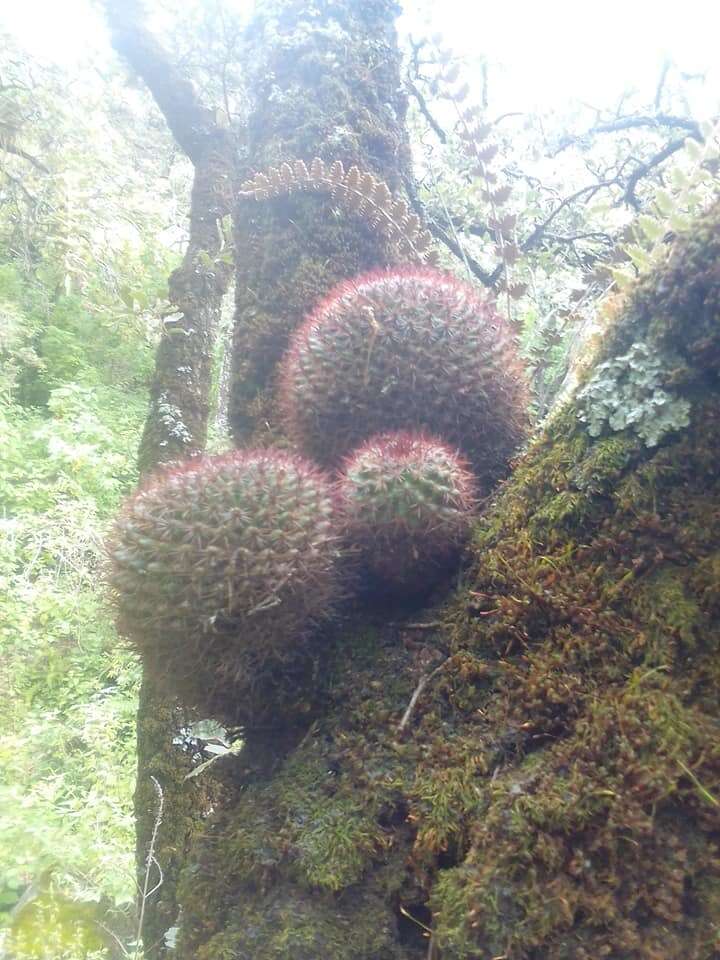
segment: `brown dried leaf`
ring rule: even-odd
[[[306,182],[309,178],[309,172],[305,163],[303,160],[295,160],[293,164],[293,171],[296,179],[300,182]]]
[[[328,176],[330,180],[334,183],[341,181],[344,177],[344,168],[342,162],[336,159],[331,165]]]
[[[310,170],[310,178],[316,182],[320,181],[326,177],[325,164],[321,158],[316,157],[311,161]]]
[[[499,206],[503,205],[509,198],[511,193],[511,188],[507,185],[492,191],[483,191],[482,197],[489,203]],[[488,174],[486,174],[486,179],[490,182],[494,182],[494,179]]]
[[[381,181],[376,184],[372,198],[372,202],[378,207],[382,209],[388,209],[392,204],[392,195],[386,183]]]
[[[369,173],[364,173],[361,178],[358,187],[359,192],[366,198],[371,199],[377,182],[374,176]]]
[[[406,235],[411,238],[415,236],[419,232],[420,226],[420,221],[418,216],[414,214],[409,214],[404,220],[401,225]]]
[[[399,224],[404,220],[408,212],[407,204],[402,200],[397,200],[392,206],[389,212],[389,214],[392,220]]]
[[[458,64],[453,64],[443,71],[442,78],[446,84],[455,84],[460,77],[460,68]]]
[[[499,146],[496,144],[488,144],[488,145],[478,150],[476,154],[479,160],[486,164],[490,163],[496,156],[499,150]]]
[[[360,170],[357,166],[352,166],[348,172],[346,178],[346,185],[351,190],[356,190],[358,187],[362,178],[362,174]]]
[[[516,282],[511,284],[509,287],[508,292],[512,299],[517,300],[521,299],[526,294],[529,286],[525,283]]]
[[[511,265],[515,263],[521,257],[521,252],[515,244],[507,243],[509,244],[497,245],[495,248],[495,253],[497,257],[503,260],[506,264]]]
[[[429,248],[432,243],[432,234],[427,230],[420,232],[414,243],[416,250],[421,253]]]
[[[478,144],[484,141],[489,136],[492,131],[492,126],[489,124],[484,124],[475,124],[469,127],[469,133],[471,138]]]
[[[502,233],[504,236],[509,237],[516,226],[517,218],[516,214],[506,214],[504,217],[496,219],[492,217],[488,219],[488,224],[492,230]]]

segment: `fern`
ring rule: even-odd
[[[322,159],[315,157],[308,167],[303,160],[281,163],[279,167],[270,167],[266,173],[259,172],[241,185],[240,195],[260,201],[300,191],[317,191],[326,193],[345,208],[365,218],[372,228],[380,230],[403,256],[428,264],[437,263],[437,251],[433,249],[431,235],[422,225],[418,216],[410,212],[404,200],[395,200],[387,184],[370,173],[361,171],[356,165],[346,171],[341,161],[337,160],[328,166]]]

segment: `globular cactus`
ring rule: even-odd
[[[302,678],[309,672],[309,626],[328,616],[339,589],[337,564],[341,551],[338,535],[337,493],[324,474],[300,458],[277,451],[247,450],[196,460],[161,474],[129,500],[117,521],[110,548],[110,583],[116,597],[119,625],[152,670],[165,678],[168,688],[188,704],[225,720],[248,723],[278,714],[287,703],[302,697]]]
[[[362,558],[370,570],[392,585],[413,588],[421,588],[450,560],[454,558],[469,532],[475,504],[475,480],[463,460],[448,447],[436,439],[417,433],[398,432],[379,435],[368,441],[346,460],[340,482],[348,541],[359,548]]]
[[[325,464],[334,464],[366,438],[383,430],[420,429],[441,437],[469,458],[484,489],[489,489],[506,470],[507,461],[523,438],[526,420],[526,394],[512,330],[490,303],[479,298],[473,288],[445,274],[425,267],[371,273],[339,285],[294,334],[279,373],[280,408],[286,431],[304,452]]]

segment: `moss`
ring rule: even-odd
[[[327,161],[341,160],[347,169],[355,164],[387,181],[392,191],[402,191],[410,178],[410,151],[404,124],[406,102],[400,81],[399,58],[394,29],[395,5],[385,0],[360,5],[346,0],[325,6],[321,26],[315,8],[297,0],[268,0],[259,9],[248,34],[249,87],[254,95],[247,126],[246,160],[240,172],[246,176],[286,160],[321,158]],[[236,244],[242,255],[238,258],[231,406],[232,429],[238,441],[266,439],[273,422],[271,395],[273,371],[286,346],[288,335],[338,281],[393,262],[394,257],[380,236],[359,218],[336,211],[331,201],[320,195],[304,195],[259,203],[242,199],[236,229]]]
[[[666,315],[671,338],[683,331],[694,374],[678,386],[694,399],[691,425],[653,451],[625,433],[593,441],[568,406],[538,438],[477,525],[461,585],[441,611],[412,617],[426,628],[338,624],[322,714],[285,760],[259,782],[239,771],[196,849],[196,870],[186,878],[184,958],[326,956],[362,960],[385,956],[419,960],[429,953],[422,925],[433,928],[433,950],[443,960],[507,957],[512,960],[713,960],[720,947],[720,657],[720,563],[717,545],[720,541],[720,390],[710,365],[720,321],[701,304],[718,304],[717,235],[701,227],[713,261],[703,266],[691,237],[692,256],[679,251],[626,310],[634,342],[642,320],[646,336],[664,336],[654,317]],[[688,306],[700,309],[703,349],[678,314]],[[400,730],[400,720],[415,693],[410,718]],[[614,335],[617,350],[625,350],[620,326]],[[704,277],[704,295],[694,289],[697,275]],[[683,275],[684,291],[667,286]]]
[[[649,576],[638,585],[631,600],[632,605],[637,615],[646,624],[649,637],[656,643],[665,646],[671,636],[684,646],[684,653],[689,654],[697,647],[705,622],[698,603],[688,595],[686,588],[687,571],[675,570],[668,566],[663,566],[659,571]]]

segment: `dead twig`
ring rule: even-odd
[[[412,695],[408,705],[398,726],[398,733],[402,733],[407,726],[412,716],[414,710],[420,697],[427,686],[447,665],[453,657],[449,657],[429,673],[424,675],[420,680]]]

